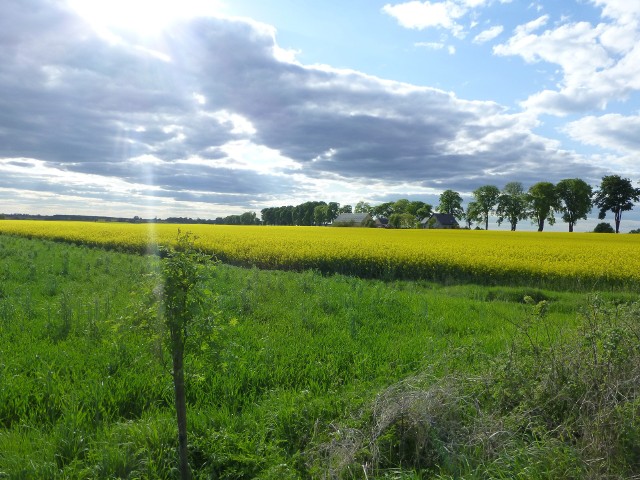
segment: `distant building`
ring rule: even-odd
[[[370,227],[373,223],[373,219],[369,213],[342,213],[332,222],[332,226],[339,227]]]
[[[421,228],[438,229],[455,229],[459,228],[459,224],[456,219],[452,214],[440,213],[434,213],[428,218],[421,220]]]
[[[388,224],[389,222],[387,217],[381,216],[377,216],[374,221],[377,228],[388,228]]]

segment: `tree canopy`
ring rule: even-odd
[[[463,199],[458,192],[448,189],[441,194],[439,198],[439,204],[436,210],[440,213],[444,213],[451,214],[459,220],[463,218],[464,214],[464,210],[462,206]]]
[[[630,180],[617,175],[603,176],[599,189],[595,192],[594,203],[599,209],[598,219],[604,219],[608,210],[614,213],[615,227],[615,233],[619,233],[619,228],[622,216],[622,212],[631,210],[635,202],[640,201],[640,189],[634,188]]]
[[[562,213],[562,218],[569,226],[569,232],[573,232],[575,223],[581,219],[586,219],[588,214],[592,208],[592,198],[593,192],[591,186],[581,179],[577,178],[571,179],[562,179],[556,186],[556,190],[559,202],[559,209]]]
[[[528,215],[538,226],[538,231],[543,232],[545,221],[548,221],[552,226],[555,222],[554,212],[560,208],[558,196],[555,186],[550,182],[543,181],[535,184],[530,187],[528,191],[527,198],[529,210]]]
[[[473,191],[473,195],[475,199],[474,213],[478,222],[485,222],[485,230],[488,230],[488,222],[489,216],[492,212],[498,201],[498,197],[500,196],[500,191],[497,186],[489,185],[485,185]]]
[[[527,218],[527,198],[522,185],[520,182],[508,182],[498,197],[496,209],[496,213],[499,226],[505,219],[509,221],[511,227],[511,231],[515,231],[518,221]]]
[[[442,190],[435,212],[452,214],[456,219],[465,221],[468,229],[475,224],[488,230],[490,216],[496,216],[498,225],[507,220],[514,231],[519,221],[530,218],[539,231],[543,231],[546,223],[555,224],[557,214],[562,214],[562,220],[568,224],[569,231],[573,232],[575,224],[580,220],[586,218],[594,205],[599,208],[599,218],[604,219],[608,210],[615,214],[615,229],[618,233],[622,212],[632,209],[634,202],[640,202],[640,188],[634,188],[631,181],[616,175],[602,177],[602,183],[595,193],[591,186],[578,177],[560,180],[557,185],[547,181],[541,181],[531,185],[526,192],[521,182],[508,182],[502,190],[493,185],[483,185],[472,192],[473,198],[465,205],[461,194],[451,189]],[[361,199],[353,207],[335,202],[311,201],[292,206],[271,207],[263,209],[261,222],[253,212],[216,219],[213,223],[281,225],[325,225],[330,223],[341,213],[368,213],[374,217],[385,217],[389,219],[393,215],[412,215],[415,226],[433,214],[433,206],[423,201],[400,198],[396,200],[373,204]],[[404,228],[410,223],[406,216],[402,219]],[[394,217],[394,223],[398,224],[399,217]]]

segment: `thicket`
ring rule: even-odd
[[[344,276],[323,277],[317,273],[263,272],[219,265],[203,286],[205,314],[195,318],[188,336],[191,347],[185,351],[190,462],[195,478],[626,478],[640,474],[640,434],[638,384],[640,332],[637,294],[629,292],[606,293],[587,301],[584,296],[522,287],[445,286],[431,283],[366,281]],[[153,292],[159,258],[120,254],[96,249],[0,236],[0,475],[9,478],[177,478],[177,441],[170,351]]]

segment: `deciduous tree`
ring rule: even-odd
[[[416,224],[415,217],[409,213],[393,213],[389,218],[389,225],[395,228],[415,228]]]
[[[463,218],[464,214],[464,210],[462,206],[463,200],[459,193],[452,190],[448,189],[441,194],[439,198],[439,204],[436,210],[440,213],[444,213],[451,214],[459,220]]]
[[[599,209],[599,219],[605,219],[607,210],[613,212],[615,221],[615,233],[619,233],[619,229],[622,215],[622,212],[632,210],[634,203],[640,201],[640,189],[633,187],[630,180],[617,175],[603,176],[599,189],[595,192],[594,203]]]
[[[362,201],[359,201],[356,205],[354,211],[356,213],[370,213],[372,212],[372,208],[370,204],[366,202]]]
[[[467,228],[471,229],[473,223],[482,221],[482,213],[479,208],[478,202],[471,201],[467,206],[467,208],[464,214],[464,218]]]
[[[552,226],[555,222],[554,212],[560,208],[560,205],[556,189],[553,183],[543,181],[535,184],[530,187],[528,191],[527,198],[529,209],[528,216],[538,225],[538,232],[543,232],[545,221],[548,221]]]
[[[314,209],[314,219],[315,225],[325,225],[328,221],[329,213],[329,209],[328,205],[317,205]]]
[[[499,226],[506,218],[509,222],[511,227],[511,231],[515,231],[518,221],[527,218],[527,201],[523,186],[520,182],[508,182],[505,186],[498,198],[496,209],[496,213]]]
[[[432,213],[432,206],[422,201],[412,201],[408,204],[406,212],[414,216],[416,222],[419,222],[425,218],[429,217]]]
[[[569,224],[569,232],[573,232],[575,223],[581,219],[587,219],[588,214],[592,208],[592,198],[593,192],[591,186],[581,179],[575,178],[573,179],[562,179],[556,186],[556,190],[560,204],[560,209],[563,221]]]
[[[496,186],[490,185],[487,185],[477,188],[473,193],[476,205],[476,210],[478,221],[481,221],[485,223],[485,230],[488,230],[488,224],[489,216],[493,211],[498,201],[498,197],[500,196],[500,191]]]

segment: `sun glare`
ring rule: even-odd
[[[70,7],[87,21],[101,35],[116,38],[123,32],[129,32],[144,36],[149,36],[159,33],[174,20],[198,16],[205,16],[219,13],[222,8],[222,3],[217,0],[67,0]]]

